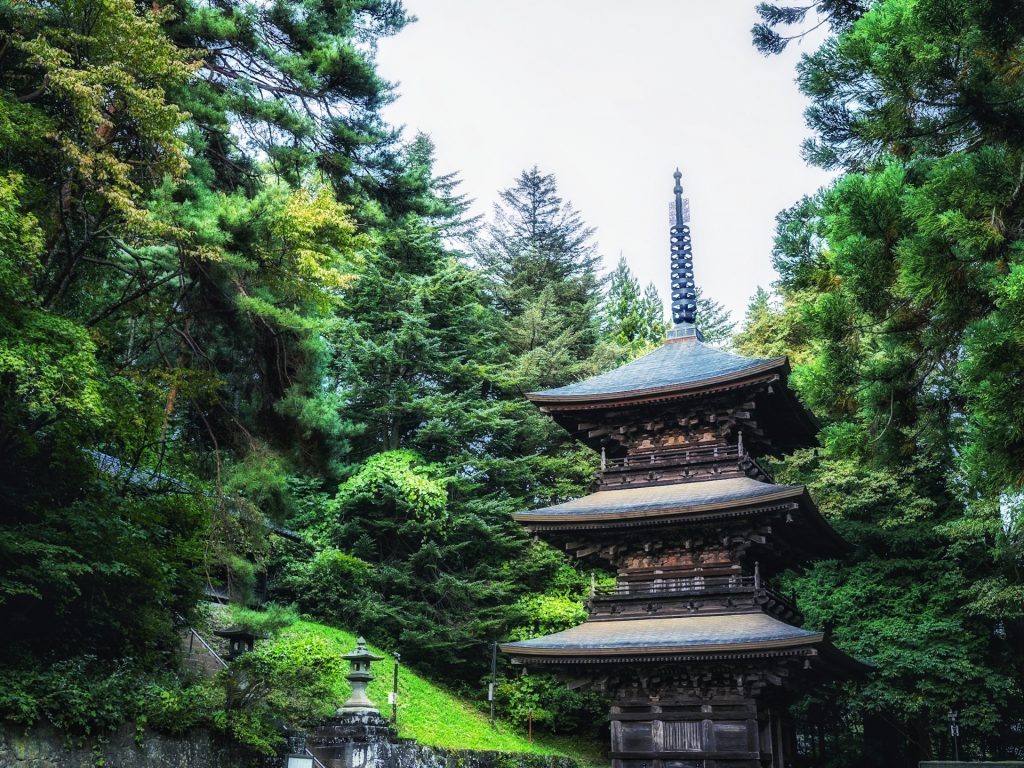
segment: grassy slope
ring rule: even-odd
[[[491,728],[487,715],[438,685],[423,678],[408,668],[401,667],[399,677],[398,729],[401,736],[414,738],[424,744],[454,748],[569,755],[585,766],[608,766],[602,745],[591,739],[539,735],[529,744],[526,734],[499,720],[495,728]],[[285,633],[299,632],[318,636],[335,645],[340,653],[347,653],[354,649],[356,638],[353,634],[317,623],[301,621],[286,629]],[[385,661],[374,664],[378,677],[369,687],[371,699],[376,702],[384,714],[388,714],[387,700],[392,681],[393,658],[384,652],[371,648],[376,654],[387,657]],[[336,692],[339,702],[348,696],[348,682],[341,680]]]

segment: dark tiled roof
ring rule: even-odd
[[[741,614],[603,621],[590,621],[568,630],[529,640],[502,644],[502,651],[515,655],[620,655],[630,653],[701,653],[737,650],[783,648],[812,644],[823,640],[823,634],[791,626],[762,612]]]
[[[650,393],[683,389],[734,379],[785,366],[786,358],[747,358],[708,346],[698,340],[691,338],[668,342],[646,355],[611,371],[574,384],[528,394],[531,400],[540,403],[565,399],[574,400],[605,399],[627,394]]]
[[[778,485],[762,482],[746,476],[727,479],[601,491],[561,504],[515,514],[514,518],[523,523],[553,521],[618,519],[690,513],[741,506],[750,503],[764,503],[784,499],[797,499],[803,495],[803,486]]]

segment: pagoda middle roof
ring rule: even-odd
[[[716,653],[721,652],[791,648],[819,643],[824,639],[823,634],[793,626],[761,612],[750,613],[620,620],[588,621],[573,628],[538,638],[501,644],[502,651],[513,655],[546,656],[613,656],[645,654]]]
[[[607,521],[625,519],[683,515],[784,501],[795,501],[804,496],[805,488],[798,485],[776,485],[744,476],[725,479],[619,489],[602,490],[561,504],[515,513],[513,518],[521,523]]]
[[[614,400],[622,397],[653,395],[723,383],[787,367],[787,358],[752,358],[740,356],[705,344],[695,337],[668,341],[653,351],[613,370],[573,384],[527,394],[529,399],[539,404],[564,401]]]

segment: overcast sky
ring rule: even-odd
[[[653,281],[668,300],[668,204],[672,197],[673,172],[678,164],[690,204],[697,283],[740,318],[754,288],[773,281],[770,253],[775,213],[828,181],[826,173],[805,166],[798,149],[807,132],[801,116],[806,103],[794,84],[795,64],[804,47],[767,59],[752,49],[749,30],[755,20],[754,0],[406,0],[406,6],[419,20],[379,46],[380,74],[398,84],[399,99],[384,112],[389,122],[431,135],[437,147],[438,172],[458,171],[479,212],[489,215],[498,190],[510,186],[520,171],[535,164],[558,177],[560,191],[597,230],[597,240],[610,270],[621,252],[643,284]]]

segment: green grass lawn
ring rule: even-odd
[[[605,768],[609,764],[602,745],[595,740],[568,736],[535,735],[532,745],[528,742],[526,733],[499,719],[495,728],[491,727],[486,714],[436,683],[430,682],[410,669],[401,666],[399,676],[398,728],[400,736],[414,738],[424,744],[451,748],[567,755],[576,759],[583,765]],[[297,633],[316,635],[335,645],[340,653],[348,653],[355,648],[356,636],[348,632],[314,622],[300,621],[284,629],[284,634]],[[391,688],[394,662],[390,655],[371,646],[371,650],[387,659],[374,665],[377,678],[369,687],[370,696],[385,716],[389,715],[388,692]],[[347,681],[341,680],[336,690],[338,701],[343,702],[350,692]]]

